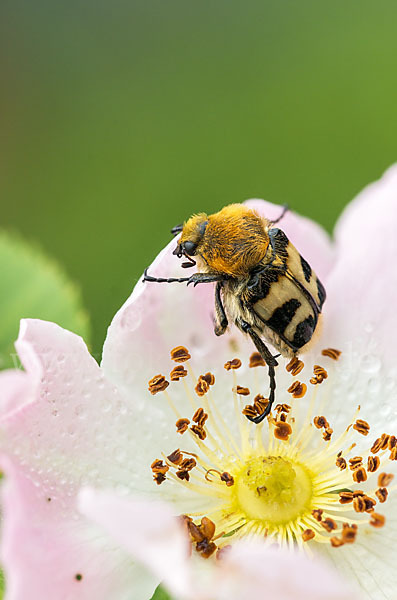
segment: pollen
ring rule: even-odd
[[[268,543],[291,547],[295,545],[311,554],[312,548],[325,543],[332,548],[347,547],[369,531],[362,526],[377,528],[388,527],[385,518],[378,510],[389,498],[396,486],[390,486],[393,478],[387,466],[397,452],[397,438],[386,432],[376,439],[368,440],[371,429],[369,422],[357,418],[359,407],[341,427],[338,422],[330,426],[327,406],[332,406],[332,396],[329,403],[317,398],[327,387],[338,369],[340,352],[330,348],[321,353],[333,361],[328,372],[318,364],[314,366],[313,373],[304,378],[304,364],[294,357],[285,368],[294,377],[303,377],[283,389],[278,385],[278,402],[260,424],[251,423],[245,417],[257,418],[267,409],[269,401],[264,395],[267,380],[255,369],[240,369],[243,361],[238,357],[219,365],[204,365],[199,362],[196,376],[194,370],[197,365],[186,346],[178,346],[171,351],[171,360],[181,363],[169,370],[171,385],[163,375],[157,375],[149,381],[149,391],[154,395],[161,391],[161,402],[167,401],[175,426],[164,439],[162,452],[148,460],[155,490],[180,498],[184,512],[182,518],[194,552],[207,559],[221,556],[235,541],[246,537],[263,539]],[[249,367],[262,366],[262,359],[254,353],[249,358]],[[308,389],[304,381],[315,378],[317,382]],[[249,393],[254,397],[252,404],[244,404]],[[230,408],[226,414],[222,408],[227,399]],[[183,508],[184,498],[190,503]]]
[[[266,363],[262,357],[259,352],[255,352],[251,354],[249,361],[249,366],[250,368],[254,368],[260,366],[266,366]]]

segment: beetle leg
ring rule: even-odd
[[[215,292],[215,316],[214,331],[217,336],[224,334],[228,326],[228,320],[224,308],[222,301],[221,294],[222,282],[218,281],[216,285]]]
[[[195,273],[189,277],[173,278],[161,278],[153,277],[147,274],[147,269],[145,269],[144,274],[143,281],[160,283],[187,282],[187,285],[192,284],[195,286],[201,283],[206,283],[219,282],[225,279],[225,275],[217,275],[202,273]]]
[[[249,335],[258,351],[268,366],[268,373],[270,381],[270,385],[269,402],[264,412],[256,417],[252,417],[246,416],[249,420],[257,424],[261,422],[270,412],[275,399],[276,380],[275,379],[275,367],[279,365],[276,360],[262,340],[249,323],[243,320],[238,320],[238,326]]]
[[[164,283],[183,282],[188,282],[190,279],[190,277],[174,278],[156,278],[151,276],[147,274],[147,269],[145,269],[144,274],[143,280],[141,281],[148,282]]]

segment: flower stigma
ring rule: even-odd
[[[230,374],[230,409],[233,419],[227,424],[218,406],[215,377],[211,372],[196,377],[190,364],[191,355],[185,347],[179,346],[171,351],[171,359],[178,364],[170,371],[171,389],[165,375],[157,375],[148,382],[151,395],[162,393],[175,415],[175,433],[182,435],[180,447],[154,460],[151,465],[154,482],[160,486],[183,486],[195,500],[202,498],[203,510],[182,515],[188,534],[197,551],[206,559],[217,551],[217,556],[238,538],[259,537],[282,546],[298,546],[310,553],[314,543],[329,544],[335,548],[355,542],[361,524],[379,528],[385,524],[385,517],[374,508],[387,500],[393,475],[380,470],[386,461],[397,459],[397,438],[385,432],[356,457],[353,451],[357,445],[353,438],[367,438],[371,425],[358,417],[360,406],[340,435],[336,436],[325,415],[321,414],[317,397],[318,386],[327,384],[335,373],[341,352],[332,348],[323,349],[322,356],[328,366],[315,365],[306,382],[300,381],[305,364],[295,357],[285,366],[293,381],[283,393],[289,401],[276,405],[266,419],[257,426],[245,417],[256,417],[265,411],[268,401],[259,391],[261,380],[257,372],[265,363],[257,351],[249,357],[249,370],[242,375],[256,388],[253,403],[244,405],[243,399],[251,395],[251,389],[238,381],[238,372],[242,365],[240,358],[230,360],[223,366]],[[182,387],[190,408],[190,414],[180,412],[171,392],[174,384]],[[309,402],[302,417],[303,397],[307,395]],[[185,450],[183,440],[190,437]]]

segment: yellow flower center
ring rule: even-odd
[[[239,383],[237,373],[243,362],[236,358],[224,364],[232,379],[230,387],[233,393],[228,416],[234,407],[234,422],[231,427],[227,425],[214,392],[215,377],[211,372],[196,378],[189,363],[190,354],[183,346],[171,351],[171,359],[180,363],[170,372],[170,380],[185,389],[185,401],[176,403],[168,389],[169,383],[163,375],[156,375],[149,383],[150,393],[163,393],[175,417],[175,425],[179,448],[154,460],[151,466],[155,483],[159,485],[185,487],[195,513],[186,506],[184,519],[192,541],[202,556],[207,557],[240,538],[255,536],[291,546],[297,544],[301,549],[314,542],[331,544],[334,548],[354,542],[359,526],[383,527],[385,517],[377,511],[387,499],[392,475],[381,471],[383,463],[388,460],[397,460],[397,437],[385,434],[373,441],[357,457],[357,444],[351,440],[360,435],[367,438],[371,427],[366,421],[357,418],[360,407],[342,431],[336,434],[327,419],[316,406],[319,386],[325,387],[335,375],[333,361],[338,360],[340,352],[330,348],[321,353],[331,362],[326,371],[322,366],[314,365],[313,372],[304,382],[297,379],[305,365],[295,357],[286,367],[293,382],[284,393],[277,387],[284,404],[276,404],[266,420],[257,425],[247,420],[246,416],[255,417],[265,410],[267,400],[260,393],[263,382],[256,372],[264,363],[255,354],[251,356],[249,365],[253,370],[245,371]],[[333,406],[329,390],[326,398],[320,393],[320,406]],[[254,403],[244,406],[241,401],[252,393]],[[309,404],[302,399],[309,390]],[[174,499],[178,493],[171,489]]]
[[[311,478],[306,468],[297,463],[293,463],[279,456],[267,456],[248,460],[242,470],[236,475],[234,489],[236,500],[241,510],[248,519],[260,520],[268,524],[278,525],[286,523],[310,511],[313,488]]]

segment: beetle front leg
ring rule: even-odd
[[[228,320],[223,305],[221,296],[222,282],[218,281],[216,285],[215,292],[215,318],[214,329],[215,335],[219,336],[224,334],[228,326]]]

